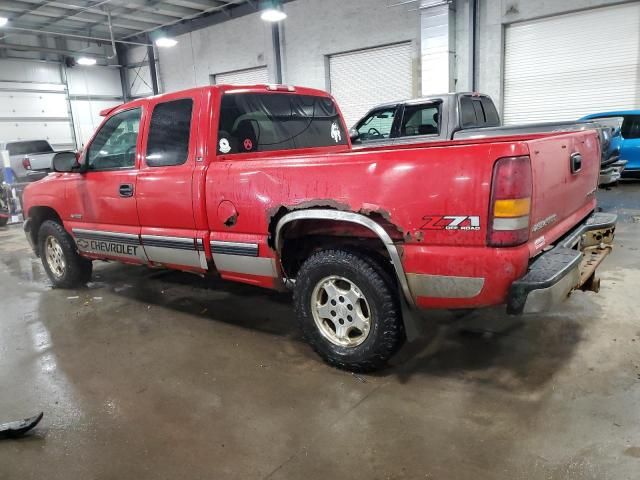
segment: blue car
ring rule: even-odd
[[[584,117],[580,120],[596,120],[601,121],[606,124],[618,122],[622,121],[620,129],[620,135],[613,136],[610,147],[611,150],[618,149],[620,159],[627,161],[626,167],[622,173],[622,177],[640,178],[640,110],[628,110],[626,111],[616,111],[591,114]]]

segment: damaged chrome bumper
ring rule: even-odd
[[[576,289],[599,291],[599,281],[595,275],[595,271],[598,266],[611,251],[617,217],[617,215],[608,213],[594,213],[551,250],[543,254],[532,263],[526,275],[512,284],[507,301],[507,310],[510,314],[533,313],[546,311],[556,304],[566,299],[571,292]]]
[[[616,162],[605,167],[600,171],[599,178],[599,185],[607,185],[615,183],[619,181],[626,166],[627,162],[626,160],[620,160]]]

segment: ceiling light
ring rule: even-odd
[[[165,37],[161,37],[155,40],[155,44],[159,47],[163,48],[167,48],[174,47],[179,42],[173,38]]]
[[[85,57],[80,57],[76,62],[80,65],[87,66],[91,66],[96,65],[97,62],[95,58]]]
[[[269,8],[262,11],[261,15],[261,19],[268,22],[278,22],[283,20],[287,18],[287,14],[283,11],[275,8]]]
[[[5,26],[8,22],[8,18],[4,17],[0,17],[0,27],[1,27]]]

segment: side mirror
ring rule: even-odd
[[[358,131],[354,128],[351,128],[349,131],[350,138],[352,142],[356,141],[359,139],[360,135]]]
[[[64,151],[57,153],[53,156],[52,163],[53,170],[57,172],[70,172],[79,170],[81,166],[78,161],[76,153],[72,151]]]

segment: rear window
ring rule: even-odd
[[[37,140],[33,141],[12,142],[7,144],[7,148],[10,156],[19,155],[31,154],[48,153],[52,153],[53,149],[47,141],[43,140]]]
[[[462,96],[460,99],[460,110],[462,127],[467,128],[484,127],[499,126],[499,117],[496,109],[490,98],[486,97],[480,97]]]
[[[332,99],[323,97],[277,93],[227,93],[222,97],[218,141],[218,153],[227,154],[319,147],[347,144],[347,136]]]

